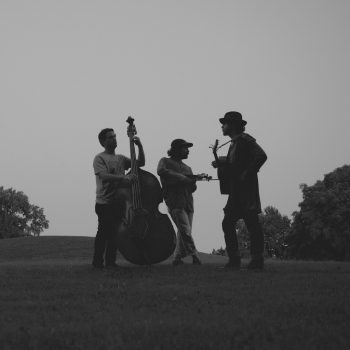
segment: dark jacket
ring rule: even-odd
[[[261,206],[257,173],[267,159],[266,152],[258,145],[253,137],[247,134],[243,133],[231,145],[226,158],[225,167],[227,172],[229,184],[229,196],[225,211],[232,211],[241,217],[244,212],[251,211],[259,213],[261,212]]]

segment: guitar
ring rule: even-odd
[[[218,179],[213,179],[212,176],[209,175],[205,173],[200,173],[202,174],[186,175],[186,176],[196,181],[209,181],[216,180]]]
[[[224,145],[219,146],[219,142],[217,138],[214,144],[211,148],[213,153],[216,164],[217,172],[220,185],[220,190],[221,194],[229,194],[230,192],[229,178],[229,174],[226,161],[226,157],[222,156],[218,158],[217,151],[218,149]],[[226,144],[229,142],[225,143]]]

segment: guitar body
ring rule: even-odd
[[[218,157],[220,164],[217,169],[217,173],[219,181],[220,189],[221,194],[229,194],[230,192],[230,181],[229,183],[230,178],[227,164],[226,163],[226,157],[222,156],[223,157]]]

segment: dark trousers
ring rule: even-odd
[[[264,248],[264,238],[261,226],[259,222],[259,218],[257,212],[252,211],[244,213],[243,215],[237,215],[232,211],[225,209],[225,214],[224,218],[222,222],[222,226],[224,234],[226,246],[226,250],[229,258],[233,258],[239,256],[239,252],[238,241],[236,231],[236,222],[242,217],[250,235],[250,249],[252,257],[262,256]]]
[[[116,262],[117,246],[117,232],[118,226],[122,217],[123,212],[121,206],[117,204],[100,204],[96,203],[95,207],[95,211],[98,217],[98,228],[96,236],[94,243],[94,250],[93,265],[103,265],[104,261],[106,265],[112,265]]]

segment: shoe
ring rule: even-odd
[[[257,258],[252,258],[247,267],[248,270],[263,270],[264,268],[264,258],[262,257],[255,257]]]
[[[180,259],[174,259],[172,263],[173,266],[183,265],[185,263]]]
[[[241,265],[241,259],[238,255],[238,257],[229,258],[229,262],[225,265],[224,266],[225,269],[240,269]]]

